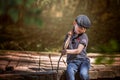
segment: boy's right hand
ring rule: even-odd
[[[60,52],[62,55],[66,55],[66,50],[64,49],[65,50],[61,50]]]

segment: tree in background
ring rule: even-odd
[[[103,0],[105,1],[97,0],[93,0],[92,2],[89,0],[0,0],[0,49],[12,49],[16,50],[17,47],[11,47],[15,44],[12,43],[18,44],[18,45],[26,50],[36,50],[36,49],[40,51],[60,51],[57,49],[61,48],[63,41],[65,35],[67,31],[71,29],[72,25],[72,22],[75,17],[80,14],[85,14],[89,16],[91,18],[92,22],[92,27],[91,29],[87,31],[90,41],[89,43],[88,50],[90,52],[118,52],[120,51],[120,37],[118,37],[120,33],[119,29],[120,21],[119,22],[120,14],[120,0]],[[36,27],[35,23],[39,24],[44,24],[39,27]],[[40,18],[41,19],[43,20],[41,22]]]
[[[14,45],[15,47],[16,43],[18,45],[20,41],[24,40],[24,39],[27,34],[27,37],[25,38],[28,38],[28,32],[31,32],[27,29],[27,25],[36,25],[40,26],[42,22],[40,17],[40,13],[41,11],[38,7],[37,9],[36,0],[0,0],[0,44],[1,42],[0,48],[3,49],[17,49],[15,48],[9,48]],[[23,44],[22,45],[23,47]]]
[[[12,24],[16,24],[21,25],[25,23],[33,23],[31,24],[36,23],[40,25],[41,23],[40,16],[39,18],[40,10],[41,9],[36,8],[35,1],[36,0],[0,0],[0,27],[1,25],[2,29],[5,29],[6,26]]]

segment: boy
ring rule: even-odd
[[[79,72],[79,75],[82,80],[89,80],[89,76],[88,74],[90,66],[90,61],[86,54],[87,54],[86,51],[86,50],[88,43],[88,38],[86,32],[85,34],[86,30],[86,29],[90,28],[91,24],[90,20],[89,19],[86,15],[78,15],[73,24],[73,30],[69,32],[68,33],[65,39],[65,44],[63,50],[60,52],[65,55],[66,53],[67,55],[67,68],[66,72],[67,80],[75,80],[75,73],[78,72]]]

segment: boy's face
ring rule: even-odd
[[[74,24],[74,30],[76,34],[80,34],[85,32],[86,30],[87,29],[83,27],[79,27],[77,23],[75,21]]]

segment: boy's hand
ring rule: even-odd
[[[64,50],[66,49],[62,50],[59,52],[63,55],[67,54],[66,53],[66,50]]]
[[[74,35],[73,34],[73,31],[69,31],[68,34],[70,36]]]

